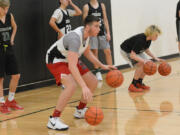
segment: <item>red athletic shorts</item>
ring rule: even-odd
[[[46,64],[47,67],[52,74],[56,80],[56,84],[59,85],[61,84],[61,76],[63,76],[63,74],[67,74],[65,75],[71,74],[68,67],[68,63],[64,62],[60,62],[58,63],[50,64]],[[78,62],[77,66],[81,75],[83,75],[88,72],[89,72],[89,70],[85,64],[83,62],[79,61]]]

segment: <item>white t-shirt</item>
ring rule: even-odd
[[[56,18],[56,23],[59,23],[57,24],[61,23],[63,16],[63,14],[61,10],[63,10],[63,11],[67,16],[67,11],[69,13],[69,17],[70,15],[71,17],[75,15],[76,11],[75,13],[75,10],[71,10],[71,9],[64,10],[60,8],[59,8],[55,10],[52,16],[54,18]]]

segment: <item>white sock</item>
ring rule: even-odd
[[[15,93],[13,92],[9,92],[8,100],[10,101],[14,100]]]
[[[0,97],[0,103],[5,103],[5,101],[4,97]]]

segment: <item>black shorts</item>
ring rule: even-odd
[[[14,51],[12,46],[9,46],[5,48],[4,46],[0,45],[0,77],[5,77],[5,75],[14,75],[19,74],[18,66],[17,61],[15,56]]]
[[[180,41],[180,20],[178,18],[176,21],[176,27],[177,33],[178,41]]]

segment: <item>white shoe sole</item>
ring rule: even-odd
[[[74,113],[74,117],[78,119],[84,119],[84,117],[81,117],[75,114]]]
[[[49,129],[58,130],[59,131],[63,131],[68,130],[69,127],[65,128],[63,128],[59,129],[54,127],[50,124],[48,124],[47,127]]]

